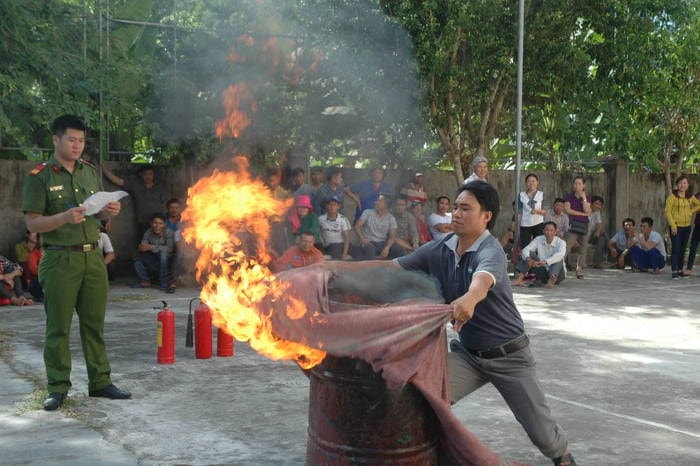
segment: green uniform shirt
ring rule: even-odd
[[[35,167],[25,179],[23,185],[22,212],[35,212],[47,216],[64,212],[73,207],[81,205],[83,201],[96,192],[100,191],[100,180],[95,167],[91,164],[81,159],[76,161],[73,173],[69,173],[53,156],[49,161]],[[93,243],[98,240],[98,231],[99,221],[93,216],[88,216],[81,224],[71,224],[67,223],[56,229],[42,234],[42,244],[46,245],[69,246]]]

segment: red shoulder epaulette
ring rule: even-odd
[[[96,165],[91,162],[81,158],[82,159],[79,159],[81,163],[82,163],[96,169],[97,168]]]
[[[42,171],[47,165],[47,163],[45,162],[43,162],[41,163],[35,167],[30,171],[30,175],[36,175]]]

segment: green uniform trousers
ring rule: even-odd
[[[44,350],[44,358],[47,374],[47,392],[67,393],[71,385],[70,379],[71,365],[70,344],[69,340],[73,311],[77,311],[82,347],[86,364],[90,390],[99,390],[110,384],[110,368],[104,341],[104,325],[108,288],[108,283],[106,269],[101,251],[97,249],[89,252],[66,250],[45,250],[40,263],[39,279],[45,295],[46,331]]]

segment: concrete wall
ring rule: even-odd
[[[622,163],[611,163],[604,173],[586,174],[588,192],[602,196],[605,200],[604,213],[608,231],[613,232],[621,228],[622,219],[629,216],[638,221],[643,216],[651,216],[655,222],[655,228],[665,234],[667,225],[662,211],[666,194],[662,174],[630,173],[626,165]],[[0,254],[12,258],[14,254],[14,244],[22,238],[24,230],[23,214],[20,210],[22,183],[23,179],[36,164],[32,162],[9,160],[0,160],[0,204],[4,220],[0,226]],[[132,200],[128,197],[123,201],[122,212],[113,222],[111,237],[116,250],[118,270],[125,274],[131,274],[131,259],[139,239],[136,235]],[[187,188],[198,179],[211,173],[212,167],[197,169],[189,167],[175,169],[159,167],[156,173],[157,179],[164,180],[172,197],[177,197],[186,202]],[[514,196],[514,171],[492,171],[489,175],[490,182],[501,192],[501,212],[493,232],[498,237],[506,228],[512,215],[511,201]],[[548,204],[556,197],[560,197],[570,191],[574,173],[535,171],[540,180],[540,188],[545,194],[545,199]],[[426,187],[429,194],[428,212],[433,212],[436,196],[446,195],[452,198],[458,186],[452,172],[425,172]],[[385,177],[392,186],[399,188],[410,179],[412,173],[405,171],[390,171]],[[107,162],[113,172],[121,177],[136,176],[136,168],[127,163]],[[367,177],[368,170],[345,169],[343,173],[347,185]],[[697,190],[699,178],[695,174],[691,179],[691,188]],[[352,200],[346,200],[346,212],[350,212],[354,206]],[[105,189],[110,191],[118,188],[105,180]],[[522,172],[521,191],[525,187],[524,178],[528,172]]]

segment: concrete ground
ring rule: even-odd
[[[133,400],[122,401],[88,398],[86,375],[75,324],[73,334],[73,386],[66,405],[57,412],[44,412],[40,404],[46,394],[42,352],[44,320],[42,307],[0,307],[0,465],[300,465],[305,463],[309,381],[293,363],[271,361],[255,353],[246,343],[236,343],[234,358],[195,359],[193,349],[185,347],[186,314],[196,289],[180,289],[172,296],[153,290],[131,290],[125,285],[114,285],[110,294],[106,331],[115,384],[133,392]],[[530,334],[539,374],[554,414],[567,431],[579,465],[700,465],[700,277],[671,281],[669,273],[657,276],[616,270],[588,270],[584,280],[569,279],[556,289],[518,288],[515,296]],[[491,448],[507,458],[539,465],[551,464],[530,442],[496,391],[489,385],[454,405],[457,416]],[[156,312],[163,298],[177,314],[176,362],[172,365],[156,364]]]

